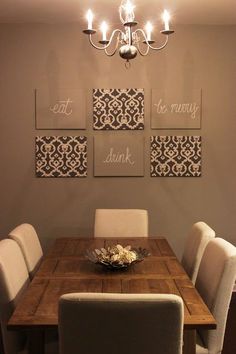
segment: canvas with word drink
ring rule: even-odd
[[[86,129],[86,96],[84,90],[80,89],[56,89],[51,91],[47,90],[40,89],[36,91],[36,129]]]
[[[143,136],[134,134],[136,135],[118,134],[108,134],[101,136],[96,136],[94,139],[94,176],[144,176],[144,164],[143,149],[144,141]]]
[[[201,115],[202,97],[202,93],[200,89],[189,89],[183,90],[179,89],[179,91],[173,90],[172,92],[171,88],[164,90],[152,89],[152,96],[151,119],[151,129],[201,129]]]

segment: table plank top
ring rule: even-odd
[[[216,321],[205,304],[184,270],[165,238],[99,239],[77,238],[61,238],[56,240],[53,246],[43,261],[36,275],[20,301],[8,325],[8,329],[25,329],[35,327],[55,327],[58,323],[58,300],[62,294],[76,292],[103,292],[126,293],[167,293],[180,295],[184,302],[184,329],[209,328],[216,328]],[[98,248],[118,243],[135,247],[142,247],[148,249],[150,256],[126,269],[113,271],[91,262],[85,257],[85,250]]]
[[[84,256],[87,249],[91,249],[105,247],[117,244],[121,244],[123,246],[130,245],[133,247],[140,247],[148,249],[151,255],[155,257],[172,257],[176,258],[175,254],[168,243],[166,239],[162,237],[154,238],[141,237],[135,238],[105,238],[107,239],[99,238],[65,238],[59,238],[57,239],[47,255],[47,258],[51,258],[56,257],[60,258],[71,257],[82,257],[84,260]]]

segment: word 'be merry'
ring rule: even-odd
[[[178,103],[166,104],[162,103],[162,97],[157,104],[155,103],[154,102],[154,106],[156,106],[156,111],[158,114],[175,113],[185,114],[184,113],[190,114],[190,117],[193,119],[197,118],[196,117],[196,115],[199,109],[199,105],[195,102],[191,103]]]
[[[111,163],[118,163],[134,165],[135,162],[132,159],[132,155],[130,152],[129,147],[126,147],[126,149],[124,153],[122,152],[114,152],[114,148],[112,147],[111,147],[109,152],[104,161],[102,162],[110,164]]]
[[[51,111],[55,114],[63,114],[67,115],[67,116],[72,114],[72,108],[70,106],[71,102],[72,103],[74,102],[68,98],[66,99],[68,100],[63,100],[57,101],[57,103],[53,106],[50,107],[50,111]]]

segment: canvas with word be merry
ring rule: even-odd
[[[201,117],[202,95],[201,89],[172,90],[171,88],[164,90],[152,89],[152,96],[151,119],[151,129],[201,129]]]

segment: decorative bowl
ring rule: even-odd
[[[138,248],[132,248],[129,246],[124,247],[118,244],[114,246],[108,246],[107,248],[103,248],[91,250],[86,250],[86,256],[92,263],[99,264],[113,270],[118,269],[126,268],[133,264],[141,261],[150,254],[146,249],[140,247]]]

